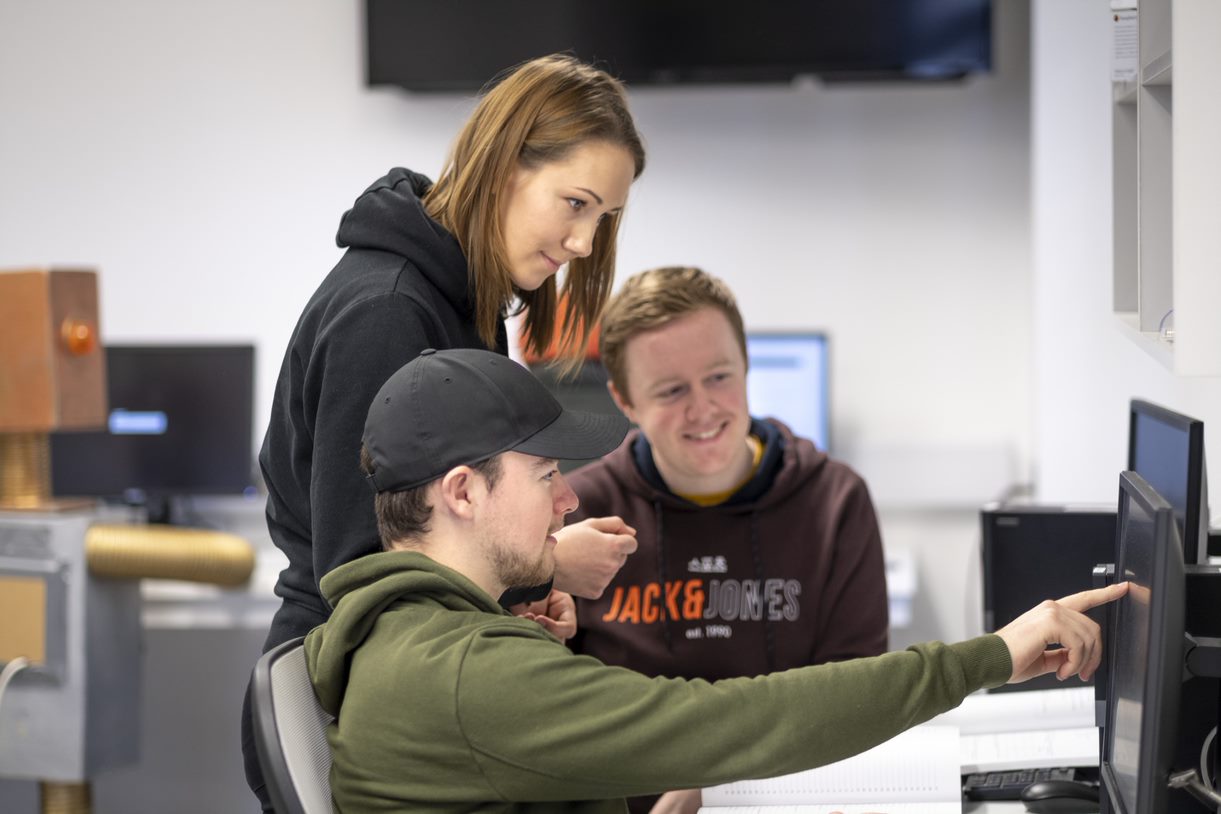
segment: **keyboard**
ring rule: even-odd
[[[974,773],[963,776],[963,796],[965,800],[983,801],[990,800],[1019,800],[1022,789],[1033,783],[1049,780],[1069,780],[1087,782],[1098,782],[1098,772],[1097,768],[1045,768]]]

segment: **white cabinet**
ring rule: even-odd
[[[1221,3],[1216,0],[1140,0],[1138,14],[1139,42],[1138,72],[1135,80],[1113,82],[1114,312],[1132,338],[1176,373],[1188,375],[1221,375]]]

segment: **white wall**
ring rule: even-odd
[[[833,443],[874,485],[887,546],[917,551],[922,587],[913,626],[894,641],[964,635],[973,622],[964,609],[976,532],[975,507],[1011,482],[1028,480],[1033,450],[1047,471],[1048,443],[1032,436],[1034,362],[1058,364],[1032,355],[1030,245],[1028,19],[1022,0],[999,0],[995,73],[945,86],[635,88],[631,101],[649,149],[649,167],[633,191],[622,236],[620,275],[663,263],[700,264],[732,284],[753,327],[828,329],[832,337]],[[123,0],[100,4],[47,0],[0,1],[0,267],[84,263],[101,271],[103,334],[108,341],[253,341],[258,348],[259,435],[285,344],[301,307],[340,254],[332,242],[339,216],[372,180],[397,163],[434,174],[472,101],[464,97],[420,95],[363,87],[360,3],[331,0],[216,0],[206,5]],[[216,811],[218,787],[241,783],[231,775],[183,796]],[[1088,421],[1072,435],[1098,433],[1091,443],[1109,450],[1111,428]],[[1044,428],[1062,424],[1039,400]]]
[[[621,243],[620,275],[664,263],[700,263],[736,288],[749,324],[760,327],[826,329],[832,334],[832,426],[834,449],[867,475],[881,504],[909,509],[934,505],[968,511],[1012,482],[1028,480],[1031,443],[1027,24],[1024,2],[998,3],[996,72],[959,85],[915,86],[637,88],[631,100],[649,149],[649,167],[632,194]],[[4,0],[0,19],[0,266],[83,263],[101,270],[103,334],[108,341],[253,340],[258,352],[256,433],[260,436],[281,356],[300,307],[340,254],[332,242],[339,216],[366,185],[395,163],[436,173],[451,138],[472,105],[469,98],[363,87],[360,3],[328,0],[221,1],[198,6],[135,0],[98,5],[52,0]],[[954,637],[961,629],[934,616],[921,631]],[[962,584],[955,577],[935,593],[957,598]],[[935,556],[926,576],[937,589]],[[887,543],[909,546],[901,531]]]
[[[249,339],[259,347],[258,408],[265,415],[281,354],[301,306],[339,255],[332,242],[339,216],[364,187],[391,165],[405,164],[435,175],[451,138],[471,105],[468,99],[363,87],[360,3],[311,0],[169,4],[143,0],[90,5],[52,0],[6,0],[0,7],[0,266],[82,262],[101,270],[104,337],[111,341]],[[841,448],[900,447],[920,451],[987,446],[1023,463],[1030,448],[1026,30],[1021,7],[1003,3],[998,73],[960,85],[925,87],[638,88],[631,99],[649,148],[649,168],[634,190],[622,240],[620,274],[665,263],[700,263],[731,282],[754,326],[827,328],[833,335],[834,433]]]
[[[1033,343],[1034,461],[1040,498],[1052,501],[1115,502],[1119,473],[1126,461],[1128,399],[1140,396],[1205,421],[1206,459],[1221,462],[1221,379],[1176,377],[1122,334],[1111,312],[1111,194],[1110,9],[1107,0],[1070,3],[1042,0],[1034,4],[1032,28],[1032,179],[1034,307]],[[1221,507],[1221,477],[1212,477],[1210,506]]]

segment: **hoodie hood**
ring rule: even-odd
[[[432,181],[424,175],[400,167],[391,170],[367,189],[341,218],[336,240],[338,247],[389,252],[412,260],[414,264],[444,295],[457,309],[465,313],[473,312],[466,258],[457,239],[426,212],[422,199],[432,187]],[[466,274],[453,274],[452,269],[464,269]]]
[[[623,490],[639,496],[668,510],[745,512],[764,509],[783,502],[812,479],[819,477],[828,457],[808,440],[794,436],[789,428],[778,420],[752,418],[750,432],[764,443],[763,455],[756,475],[724,503],[710,507],[700,507],[675,494],[666,487],[652,459],[651,446],[639,430],[633,430],[621,446],[604,458],[609,471]]]
[[[392,551],[369,555],[339,567],[324,576],[320,584],[324,597],[335,609],[327,623],[312,630],[306,639],[305,648],[315,689],[323,708],[333,715],[337,713],[348,683],[351,653],[365,641],[381,613],[397,602],[428,603],[452,611],[508,615],[494,599],[463,575],[436,562],[422,553],[411,551]]]

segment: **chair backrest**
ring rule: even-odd
[[[277,814],[332,814],[333,810],[329,779],[332,758],[325,731],[333,718],[320,707],[308,675],[302,638],[296,638],[280,645],[264,654],[256,664],[253,677],[252,708],[256,749],[268,790]]]

